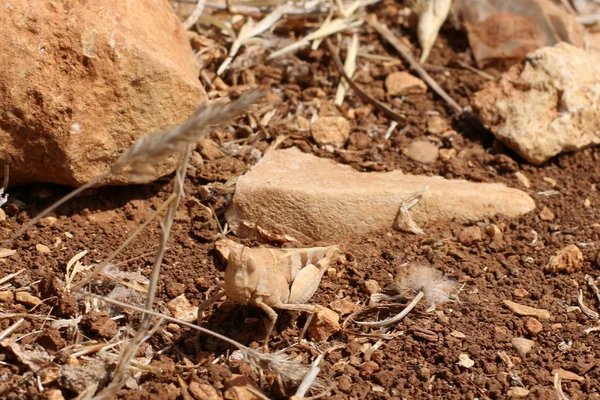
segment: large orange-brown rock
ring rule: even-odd
[[[180,23],[172,11],[167,0],[54,0],[2,1],[0,17],[0,164],[10,164],[11,185],[42,181],[78,186],[107,169],[127,147],[139,137],[184,121],[207,97],[198,79],[198,66]],[[175,165],[162,165],[155,170],[155,177],[170,172]],[[106,183],[126,183],[125,177],[115,177]]]

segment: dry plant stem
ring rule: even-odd
[[[146,315],[160,318],[164,320],[182,325],[214,337],[232,345],[241,351],[247,361],[250,362],[253,360],[268,364],[272,363],[273,359],[270,354],[263,354],[221,334],[195,324],[164,315],[154,311],[149,310],[102,296],[90,293],[84,293],[84,295],[101,300],[109,304],[115,305],[123,308],[142,313]]]
[[[416,71],[419,76],[446,102],[459,113],[463,113],[463,108],[442,89],[439,85],[425,70],[422,66],[412,55],[410,50],[402,43],[395,36],[388,28],[379,22],[374,14],[369,14],[365,19],[366,22],[390,43],[409,64],[412,69]]]
[[[405,121],[405,118],[388,107],[369,96],[360,86],[353,82],[351,78],[346,73],[343,65],[335,48],[332,44],[328,37],[324,41],[338,71],[348,84],[356,93],[360,97],[366,102],[381,112],[390,119],[396,121]]]
[[[8,275],[0,279],[0,285],[5,283],[6,282],[10,281],[10,280],[19,275],[26,270],[24,269],[22,269],[14,273]]]
[[[94,279],[95,276],[99,273],[119,254],[163,211],[176,198],[176,194],[171,194],[164,203],[131,234],[125,242],[124,242],[104,260],[94,268],[92,272],[87,275],[81,282],[74,286],[74,291],[78,291]]]
[[[410,303],[406,306],[404,310],[395,316],[381,321],[372,322],[368,322],[354,321],[358,324],[377,328],[385,327],[396,324],[408,314],[418,303],[424,296],[424,292],[420,290]]]
[[[594,278],[589,275],[585,275],[584,280],[585,278],[586,283],[592,290],[596,298],[598,303],[600,304],[600,292],[598,287],[595,282]]]
[[[169,201],[169,206],[161,236],[161,241],[156,254],[146,300],[146,310],[151,311],[153,306],[160,271],[170,232],[180,200],[182,196],[183,187],[182,187],[186,172],[191,151],[191,145],[188,145],[185,149],[181,156],[181,160],[173,184],[172,195],[174,199]],[[148,335],[152,318],[151,314],[144,314],[140,326],[131,341],[122,352],[111,383],[98,395],[98,399],[109,398],[112,396],[121,388],[125,381],[127,367],[137,352],[140,346],[148,339]]]
[[[4,340],[7,337],[13,332],[24,322],[24,318],[22,318],[20,319],[12,325],[0,333],[0,341]]]
[[[315,360],[312,364],[308,372],[305,376],[298,388],[294,396],[298,398],[303,398],[313,384],[320,370],[318,366],[322,360],[325,354],[320,354]]]
[[[183,23],[183,27],[185,31],[191,28],[196,22],[200,16],[201,16],[204,9],[205,8],[206,0],[199,0],[196,4],[195,8],[192,12]]]
[[[579,289],[577,297],[577,302],[581,310],[586,316],[595,321],[599,320],[600,319],[600,315],[596,312],[592,310],[583,303],[583,293],[581,289]]]
[[[560,400],[569,400],[567,396],[564,393],[562,389],[561,378],[560,376],[557,372],[554,376],[554,386],[556,394],[557,399]]]
[[[111,174],[111,171],[107,171],[94,178],[90,181],[82,186],[74,190],[70,193],[48,207],[35,217],[23,226],[14,234],[11,237],[0,244],[0,247],[4,247],[10,245],[15,239],[19,237],[32,226],[36,224],[41,219],[60,206],[66,202],[89,188],[90,188]]]

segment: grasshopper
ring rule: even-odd
[[[264,347],[266,349],[278,316],[274,309],[289,310],[311,313],[300,337],[304,334],[316,309],[314,305],[306,304],[316,291],[325,272],[331,264],[341,257],[341,252],[336,246],[307,248],[285,249],[251,248],[226,239],[216,242],[216,249],[227,261],[222,289],[199,306],[198,315],[199,323],[202,311],[224,295],[231,300],[243,305],[254,305],[262,309],[268,316],[270,321],[267,330]]]

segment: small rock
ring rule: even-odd
[[[303,153],[295,147],[283,150],[275,150],[268,153],[247,173],[238,178],[232,202],[226,213],[227,222],[237,236],[280,237],[282,232],[289,238],[308,241],[364,235],[376,230],[390,230],[396,226],[399,205],[402,201],[425,187],[429,187],[419,202],[409,210],[416,225],[422,226],[433,221],[476,221],[502,213],[507,217],[516,217],[535,209],[535,201],[524,192],[498,184],[476,183],[459,180],[448,180],[438,176],[432,177],[406,174],[400,171],[384,172],[359,172],[347,165],[342,165],[330,160]],[[305,221],[330,221],[330,223],[309,224]]]
[[[62,390],[56,389],[45,390],[45,399],[48,400],[64,400],[64,397],[61,391]]]
[[[117,323],[111,319],[108,313],[104,312],[91,311],[83,316],[81,323],[81,325],[87,328],[91,332],[105,339],[112,339],[116,336],[117,332]]]
[[[460,331],[454,330],[449,334],[452,336],[459,339],[463,339],[466,338],[466,335]]]
[[[555,369],[552,371],[552,375],[559,374],[560,378],[564,380],[581,382],[585,381],[585,378],[573,372],[567,370],[561,369]]]
[[[600,130],[596,128],[600,117],[600,85],[597,78],[600,74],[600,55],[560,42],[554,46],[540,48],[528,54],[523,64],[514,66],[498,80],[488,82],[472,99],[473,110],[497,138],[532,164],[540,165],[552,157],[564,151],[572,151],[600,143]]]
[[[50,248],[48,246],[41,244],[36,244],[36,250],[41,254],[46,254],[51,252]]]
[[[539,309],[528,306],[522,305],[508,300],[504,300],[503,303],[507,308],[513,312],[518,315],[525,316],[529,316],[536,317],[542,319],[550,319],[550,314],[547,310],[543,309]]]
[[[427,131],[432,134],[436,135],[440,135],[450,130],[451,126],[445,118],[436,115],[428,116],[427,125]]]
[[[206,160],[213,160],[224,157],[225,153],[220,150],[215,142],[209,139],[203,139],[199,141],[200,153]]]
[[[1,208],[0,209],[0,222],[2,222],[6,220],[6,215],[5,211]]]
[[[446,162],[450,160],[451,158],[455,157],[457,153],[456,149],[452,148],[448,149],[444,148],[440,149],[439,148],[438,154],[439,152],[439,157],[442,161]]]
[[[48,227],[54,225],[58,220],[56,217],[52,216],[48,216],[43,218],[39,221],[39,225],[44,227]]]
[[[16,292],[15,296],[16,300],[17,301],[27,306],[33,307],[38,305],[42,303],[42,302],[39,298],[34,296],[29,293],[24,291],[19,291],[21,292]]]
[[[370,279],[366,280],[364,284],[367,291],[371,294],[381,293],[381,288],[378,282],[374,280]]]
[[[543,329],[542,325],[537,319],[533,318],[529,318],[526,323],[525,327],[528,332],[533,336],[535,336],[539,334]]]
[[[343,147],[349,137],[351,128],[350,123],[344,118],[340,116],[332,116],[330,117],[322,117],[311,125],[311,134],[316,143],[322,145],[326,145],[330,144],[339,147]]]
[[[547,207],[543,207],[543,208],[539,215],[542,220],[546,221],[550,221],[554,220],[555,216],[553,212]]]
[[[427,85],[420,79],[415,77],[409,73],[404,71],[390,73],[386,78],[385,83],[388,94],[392,96],[399,96],[411,94],[424,94],[427,90]]]
[[[227,389],[222,397],[226,400],[262,400],[267,396],[256,394],[248,388],[252,387],[256,392],[261,393],[260,389],[248,378],[242,375],[233,374],[231,378],[226,385]]]
[[[526,289],[522,288],[516,288],[513,292],[513,294],[515,297],[524,298],[528,296],[529,294],[529,293]]]
[[[547,183],[552,187],[556,187],[557,183],[558,182],[554,179],[550,177],[543,177],[543,181]]]
[[[340,330],[339,315],[334,311],[322,306],[316,305],[317,310],[308,329],[308,334],[311,339],[318,342],[324,341]]]
[[[337,269],[335,268],[328,268],[327,271],[327,277],[332,279],[336,277],[337,275]]]
[[[431,377],[431,371],[429,368],[425,367],[422,367],[417,370],[417,376],[421,382],[428,382]]]
[[[368,361],[366,362],[360,366],[360,376],[365,379],[369,378],[372,374],[378,371],[379,371],[380,367],[376,362],[372,361]]]
[[[437,147],[428,140],[424,139],[416,139],[411,142],[406,149],[405,154],[410,158],[415,161],[425,164],[429,164],[434,162],[438,159],[439,151]]]
[[[571,273],[579,271],[582,267],[584,259],[581,250],[575,245],[569,245],[558,251],[555,255],[551,257],[545,268],[546,272],[557,273]]]
[[[337,299],[329,303],[329,308],[330,308],[338,313],[342,316],[348,315],[360,310],[360,306],[351,301],[344,299]]]
[[[187,322],[194,322],[197,320],[198,312],[198,307],[192,305],[185,295],[186,294],[181,294],[173,299],[167,303],[167,307],[172,313],[173,317]]]
[[[560,323],[555,323],[551,325],[551,328],[554,332],[555,331],[562,329],[563,325]]]
[[[13,293],[10,291],[0,291],[0,301],[3,302],[9,302],[13,301],[14,297]]]
[[[54,352],[58,351],[66,346],[66,342],[63,338],[59,330],[51,328],[47,328],[38,336],[37,343],[39,344],[45,349]]]
[[[475,362],[471,359],[470,358],[468,354],[462,353],[461,353],[458,358],[459,358],[458,365],[462,366],[466,368],[470,368],[474,366]]]
[[[529,395],[530,391],[527,389],[523,387],[515,386],[517,387],[511,387],[508,391],[507,393],[509,397],[514,398],[525,398]]]
[[[206,384],[201,384],[197,382],[191,382],[188,387],[188,390],[191,396],[196,400],[221,400],[222,398],[214,387],[210,385]]]
[[[492,239],[502,239],[502,235],[503,236],[502,232],[498,226],[494,224],[489,224],[485,229],[486,234]]]
[[[512,344],[521,356],[525,356],[528,352],[530,352],[535,344],[535,342],[531,340],[524,338],[513,338],[511,342]]]
[[[531,183],[529,179],[523,172],[519,171],[518,171],[514,173],[514,175],[525,188],[529,188],[531,187]]]
[[[470,246],[477,242],[481,241],[482,237],[481,230],[478,226],[472,226],[464,229],[460,232],[458,239],[460,243],[466,246]]]

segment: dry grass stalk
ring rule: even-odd
[[[358,51],[359,43],[358,38],[358,34],[354,33],[352,39],[348,48],[346,58],[344,64],[344,70],[346,74],[351,78],[356,70],[356,59]],[[342,106],[347,91],[349,87],[348,82],[342,79],[338,85],[334,101],[334,104]]]
[[[431,88],[435,92],[453,108],[459,113],[463,112],[462,107],[445,91],[438,84],[424,69],[418,61],[413,57],[409,48],[398,40],[394,34],[385,26],[379,22],[374,14],[370,14],[366,19],[366,22],[388,41],[409,64],[411,68],[417,72],[417,73]]]
[[[202,14],[204,10],[206,4],[206,0],[198,0],[195,7],[191,14],[187,17],[185,21],[182,23],[183,25],[184,30],[187,30],[191,28],[196,23],[198,19]]]
[[[245,346],[234,340],[198,325],[167,316],[162,314],[105,297],[89,293],[84,295],[98,299],[110,304],[142,313],[146,315],[160,318],[170,322],[176,323],[193,329],[221,340],[234,346],[238,349],[250,366],[257,371],[265,370],[269,370],[273,372],[285,381],[296,382],[300,382],[307,372],[307,368],[303,365],[290,359],[287,355],[279,353],[263,353]]]
[[[396,283],[390,286],[388,290],[395,294],[391,296],[381,295],[376,298],[379,300],[394,300],[414,296],[410,303],[399,314],[381,321],[370,322],[354,321],[360,325],[364,325],[377,328],[388,327],[396,324],[401,320],[423,299],[429,303],[430,307],[447,302],[452,301],[458,291],[458,286],[456,282],[446,279],[441,272],[431,267],[415,266],[406,269]],[[381,308],[381,306],[377,306],[374,308]],[[361,309],[361,314],[365,311]]]
[[[595,321],[599,320],[600,318],[600,314],[586,306],[583,301],[583,290],[579,289],[577,297],[577,302],[581,311],[582,312],[589,318]]]
[[[392,120],[399,121],[404,121],[405,118],[392,110],[384,104],[379,102],[370,96],[345,73],[344,67],[335,48],[329,39],[330,38],[326,38],[325,43],[330,54],[338,71],[343,78],[356,93],[363,100],[374,107],[381,112],[387,117]]]
[[[0,341],[4,340],[7,337],[13,333],[25,320],[24,318],[21,318],[18,320],[10,326],[0,333]]]
[[[562,380],[559,373],[555,373],[553,382],[556,394],[556,396],[558,400],[569,400],[567,396],[564,393],[562,389]]]

